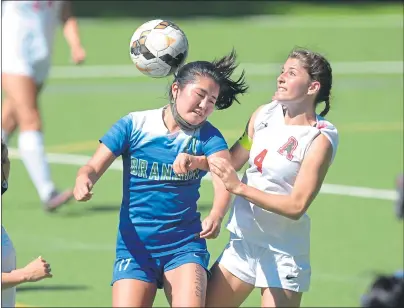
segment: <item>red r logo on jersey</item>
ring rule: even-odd
[[[298,141],[293,137],[289,137],[288,141],[281,147],[278,149],[278,153],[284,156],[286,152],[286,158],[291,161],[293,158],[293,153],[297,147],[298,145]]]

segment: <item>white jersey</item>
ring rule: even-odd
[[[2,225],[1,236],[1,269],[3,273],[8,273],[16,269],[16,256],[14,248],[12,243],[6,231]],[[2,288],[1,301],[1,307],[15,307],[15,303],[16,287],[5,289]]]
[[[332,159],[334,159],[338,144],[338,132],[332,124],[321,117],[317,116],[317,127],[293,125],[285,125],[282,105],[276,102],[272,102],[263,107],[257,115],[254,125],[255,131],[249,161],[249,167],[244,174],[242,182],[268,193],[288,195],[292,192],[294,182],[306,153],[315,138],[322,133],[329,139],[333,147],[333,154]],[[296,221],[260,208],[242,197],[236,195],[227,228],[238,236],[263,247],[268,247],[272,250],[290,255],[300,255],[309,254],[310,248],[310,219],[306,213],[300,219]]]
[[[41,39],[50,49],[53,44],[54,34],[58,24],[62,1],[42,0],[38,1],[2,1],[2,26],[6,31],[2,32],[3,37],[3,44],[8,42],[4,41],[4,39],[10,35],[9,33],[19,36],[28,32],[32,33],[34,35],[41,35]]]
[[[42,0],[38,1],[2,1],[2,71],[6,73],[11,73],[34,77],[38,83],[42,83],[47,76],[50,65],[55,32],[58,24],[61,11],[62,1]]]

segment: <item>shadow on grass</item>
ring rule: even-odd
[[[89,287],[84,285],[24,285],[26,286],[17,287],[17,292],[27,292],[46,291],[84,291],[89,289]]]

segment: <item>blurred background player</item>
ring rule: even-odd
[[[15,307],[15,302],[16,286],[22,283],[29,282],[33,282],[52,277],[50,265],[41,256],[31,262],[23,268],[16,269],[16,254],[13,244],[6,231],[2,225],[1,232],[1,270],[2,274],[1,279],[1,307]],[[1,144],[1,178],[2,196],[8,188],[8,181],[10,170],[10,162],[8,156],[8,150],[2,139]]]
[[[381,275],[375,279],[370,288],[368,293],[363,297],[361,303],[361,307],[378,307],[382,308],[387,307],[404,307],[404,281],[403,277],[399,277],[392,275],[389,276],[385,275]]]
[[[233,53],[213,62],[201,61],[191,62],[181,67],[169,90],[170,104],[162,108],[132,113],[122,118],[101,138],[99,147],[88,163],[79,170],[74,191],[75,198],[79,201],[87,201],[92,197],[91,189],[116,158],[122,155],[123,165],[123,191],[112,283],[113,307],[152,307],[157,289],[164,288],[168,302],[173,307],[205,307],[208,268],[210,256],[206,246],[206,238],[216,238],[219,234],[222,220],[227,211],[230,195],[217,177],[213,176],[214,196],[213,205],[209,214],[203,221],[201,226],[200,214],[197,210],[200,184],[205,172],[197,170],[180,177],[172,171],[172,165],[180,152],[187,151],[196,155],[230,158],[226,142],[218,130],[206,120],[215,109],[227,109],[237,100],[237,95],[246,92],[243,73],[237,81],[229,79],[237,66],[235,62],[237,56]]]
[[[58,22],[62,21],[64,35],[71,50],[71,56],[74,63],[78,64],[83,62],[85,58],[85,52],[81,44],[77,22],[72,14],[70,1],[2,1],[2,89],[3,93],[2,110],[2,138],[6,144],[10,136],[19,127],[18,146],[22,159],[29,174],[43,203],[46,210],[52,210],[72,199],[72,189],[60,193],[52,180],[48,163],[45,156],[42,125],[38,101],[39,95],[47,78],[52,59],[52,54],[54,35]]]
[[[261,288],[261,307],[300,307],[302,293],[309,290],[311,274],[310,257],[310,220],[306,212],[318,193],[336,153],[338,144],[338,134],[336,128],[329,122],[323,118],[330,110],[330,95],[332,84],[332,70],[327,60],[319,54],[306,49],[296,49],[291,52],[277,80],[277,90],[271,103],[259,107],[252,116],[242,137],[231,149],[231,161],[213,157],[208,159],[210,171],[222,179],[228,191],[236,195],[227,227],[231,234],[229,243],[212,269],[212,276],[208,285],[206,305],[210,307],[237,307],[241,305],[254,288]],[[188,165],[205,169],[209,166],[200,158],[194,158],[182,153],[178,160],[188,159]],[[240,170],[248,160],[249,166],[241,182],[235,170]],[[315,111],[316,106],[324,101],[326,107],[318,116]]]

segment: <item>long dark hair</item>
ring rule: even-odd
[[[177,83],[180,89],[184,87],[188,84],[194,82],[198,76],[204,76],[212,78],[220,87],[219,95],[215,105],[218,110],[226,109],[232,105],[234,101],[239,103],[237,95],[246,93],[248,87],[245,81],[245,73],[243,69],[240,77],[235,81],[231,79],[231,77],[234,71],[238,66],[236,63],[237,54],[234,48],[231,53],[217,60],[213,60],[212,62],[206,61],[197,61],[188,63],[180,68],[174,78],[173,83]],[[174,100],[170,86],[169,95],[170,99]]]

